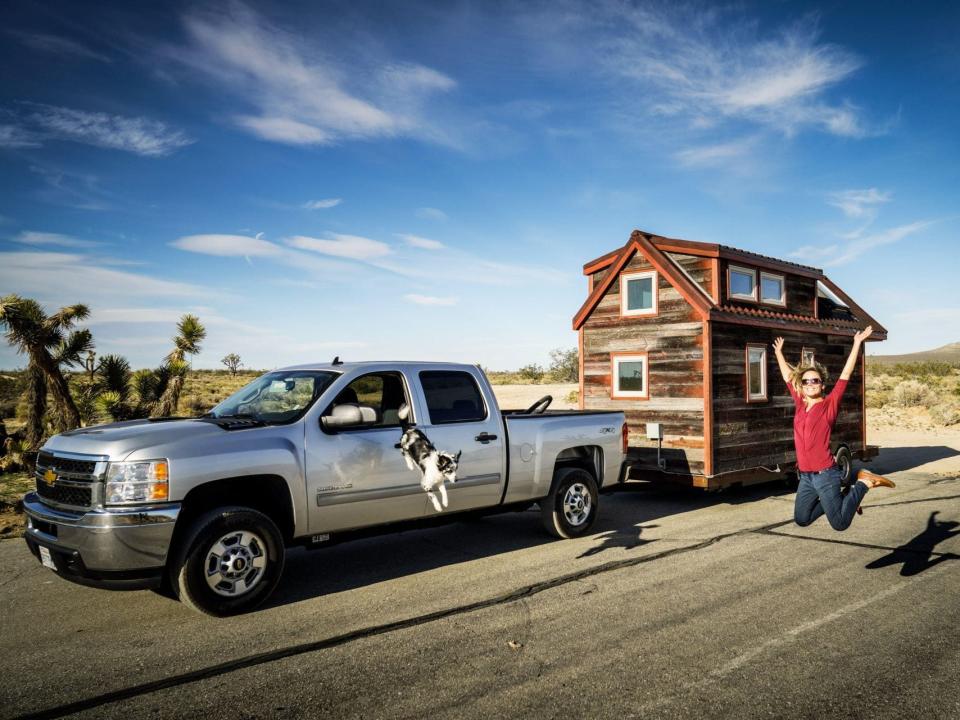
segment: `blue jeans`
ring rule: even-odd
[[[841,473],[839,468],[835,465],[821,472],[799,472],[799,482],[795,504],[795,523],[804,527],[809,525],[822,515],[826,515],[832,529],[840,531],[847,529],[851,524],[856,511],[868,489],[864,483],[855,482],[846,496],[841,494]]]

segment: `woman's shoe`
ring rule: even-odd
[[[882,486],[891,488],[895,487],[895,483],[891,480],[883,476],[876,474],[864,469],[860,469],[857,474],[857,480],[862,480],[871,483],[871,487]]]

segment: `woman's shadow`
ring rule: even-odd
[[[909,541],[893,550],[889,554],[866,565],[866,569],[875,569],[903,563],[900,576],[910,576],[918,574],[946,560],[960,559],[960,555],[949,553],[935,553],[934,548],[940,543],[960,534],[960,522],[952,521],[938,521],[936,517],[940,511],[933,511],[924,530]],[[930,558],[935,554],[936,558]]]

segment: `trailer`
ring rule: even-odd
[[[836,380],[852,347],[853,334],[871,324],[875,330],[868,341],[885,341],[888,332],[819,269],[726,246],[664,237],[636,230],[625,245],[584,265],[589,295],[573,319],[580,347],[580,408],[623,410],[629,427],[630,478],[675,483],[711,490],[789,477],[796,469],[792,422],[794,403],[780,376],[771,344],[778,335],[784,337],[788,362],[817,361]],[[832,437],[834,454],[848,481],[855,461],[868,462],[879,450],[866,442],[865,351],[847,387]]]

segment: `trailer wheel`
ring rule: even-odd
[[[590,473],[580,468],[566,467],[556,471],[550,494],[539,501],[542,523],[547,532],[553,536],[568,539],[581,536],[587,533],[595,521],[598,510],[598,491],[596,482]]]
[[[849,449],[845,446],[840,446],[837,451],[835,457],[835,461],[841,472],[841,487],[844,488],[851,486],[852,466],[852,457]]]
[[[246,507],[223,507],[211,511],[195,519],[171,566],[171,577],[179,600],[192,609],[205,614],[222,617],[249,611],[261,604],[274,590],[281,576],[285,560],[282,536],[274,522],[263,513]]]

